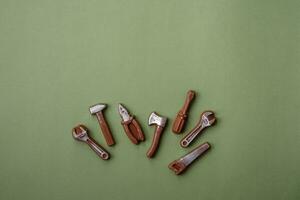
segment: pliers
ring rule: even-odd
[[[121,104],[119,104],[118,110],[120,115],[122,119],[121,123],[124,129],[124,130],[128,137],[132,142],[132,143],[137,144],[141,141],[144,141],[145,139],[144,135],[139,124],[135,118],[133,117],[135,116],[130,115],[127,109]]]

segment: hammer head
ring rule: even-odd
[[[149,119],[148,124],[151,125],[155,124],[156,125],[162,127],[164,127],[167,121],[167,118],[165,117],[159,116],[156,112],[152,112],[149,117]]]
[[[89,108],[90,112],[92,115],[102,111],[105,107],[106,109],[106,104],[96,104],[94,105]]]

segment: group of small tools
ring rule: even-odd
[[[122,104],[118,104],[118,111],[121,117],[121,124],[127,136],[132,143],[137,145],[141,142],[145,141],[145,136],[137,119],[132,115],[129,112]],[[197,136],[201,134],[204,129],[213,125],[217,121],[213,111],[205,111],[201,114],[199,122],[196,125],[180,142],[180,147],[187,148]],[[168,167],[178,175],[182,173],[191,163],[210,149],[210,144],[206,142],[197,147],[187,154],[180,158],[170,163]],[[149,117],[148,125],[154,125],[156,126],[151,145],[146,154],[148,158],[153,158],[155,155],[159,146],[161,137],[164,129],[167,123],[167,118],[162,116],[155,112],[152,112]],[[110,158],[110,154],[92,138],[89,136],[87,127],[81,124],[72,129],[72,134],[75,139],[87,143],[90,147],[98,156],[104,160],[108,160]],[[103,135],[108,146],[114,145],[115,141],[108,124],[104,116],[103,111],[107,106],[104,104],[97,104],[89,107],[90,114],[96,116]],[[176,134],[182,133],[188,117],[188,113],[191,103],[194,99],[196,94],[193,90],[189,90],[185,102],[183,106],[178,113],[172,127],[172,131]]]

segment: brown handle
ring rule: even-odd
[[[115,142],[111,132],[107,123],[104,117],[102,112],[97,112],[99,113],[96,113],[97,118],[101,129],[106,141],[107,145],[109,145],[110,146],[115,144]]]
[[[138,141],[134,136],[131,131],[129,127],[130,123],[129,125],[125,123],[121,123],[123,127],[126,134],[131,141],[132,143],[137,144],[138,144]]]
[[[104,147],[102,147],[91,138],[88,138],[86,141],[86,142],[90,147],[98,156],[104,160],[110,159],[108,158],[110,157],[108,152],[107,151],[102,148]]]
[[[160,139],[161,137],[161,135],[163,131],[163,127],[159,126],[157,126],[155,131],[151,146],[150,147],[148,151],[147,152],[147,156],[148,158],[152,158],[155,154],[158,148]]]
[[[186,114],[191,103],[195,96],[195,92],[191,90],[189,90],[187,94],[187,95],[184,105],[181,110],[182,113],[185,114]]]
[[[175,133],[179,134],[182,130],[186,121],[187,115],[188,110],[191,103],[195,96],[195,92],[191,90],[189,91],[188,91],[186,99],[184,105],[180,111],[179,111],[173,124],[172,131]]]
[[[135,118],[134,120],[133,118],[132,123],[129,124],[129,128],[131,131],[139,141],[144,141],[145,139],[145,137],[143,133],[139,124]]]

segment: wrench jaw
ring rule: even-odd
[[[210,111],[204,111],[206,112],[202,113],[202,118],[201,116],[202,123],[201,121],[202,125],[203,128],[211,126],[216,122],[216,118],[214,112]]]
[[[73,129],[72,134],[74,138],[75,139],[81,141],[86,142],[88,138],[88,133],[87,128],[83,125],[79,125],[74,128]]]

